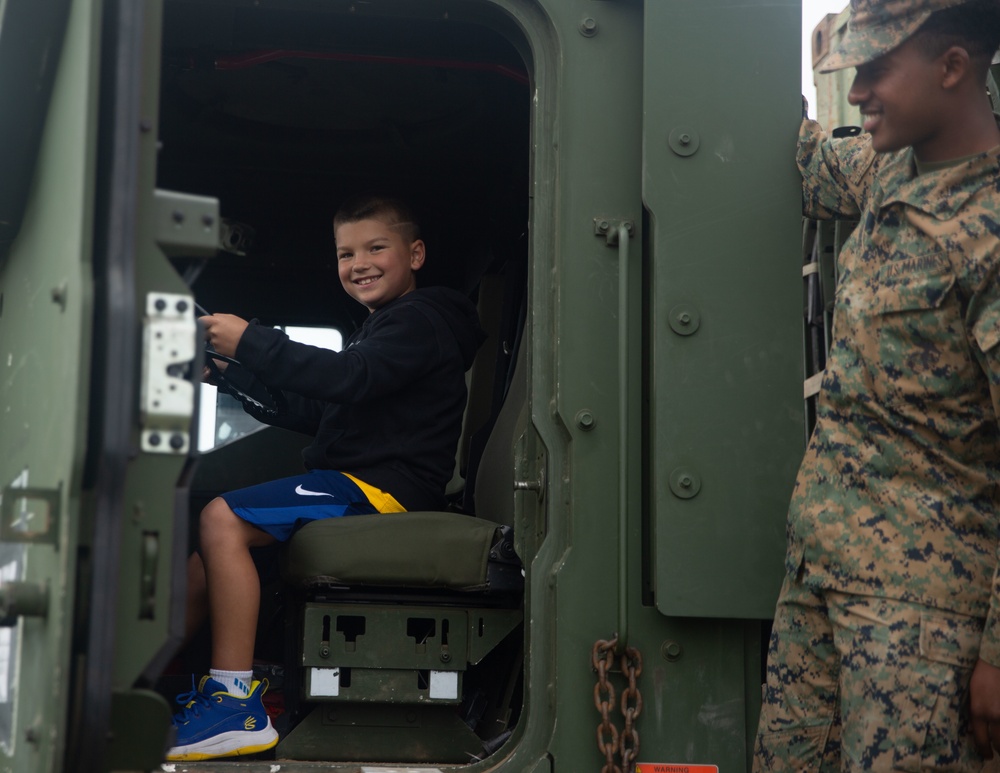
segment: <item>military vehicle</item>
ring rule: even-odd
[[[548,773],[746,770],[758,714],[768,623],[782,575],[785,510],[806,437],[803,238],[794,147],[800,116],[799,0],[0,0],[0,769],[20,773],[124,771],[496,771]],[[257,649],[280,744],[259,758],[164,764],[177,681],[208,665],[197,643],[181,652],[186,558],[195,545],[198,510],[218,492],[300,470],[305,437],[243,421],[227,394],[207,397],[198,383],[205,354],[195,306],[282,327],[349,333],[364,312],[339,288],[330,219],[341,201],[363,191],[388,191],[409,197],[421,215],[430,254],[420,282],[452,286],[474,297],[489,335],[470,374],[470,397],[449,511],[339,520],[323,542],[293,543],[261,561],[265,603]]]

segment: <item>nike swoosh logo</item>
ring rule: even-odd
[[[335,495],[329,493],[323,492],[318,492],[305,489],[299,484],[295,489],[295,493],[305,496],[326,496],[335,497]]]

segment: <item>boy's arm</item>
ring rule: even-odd
[[[247,401],[240,400],[243,410],[263,423],[311,435],[317,434],[324,408],[322,401],[309,400],[293,393],[281,392],[282,403],[277,414],[256,408]],[[257,377],[241,365],[230,364],[225,371],[225,379],[238,389],[258,399],[268,399],[262,396],[267,390]]]
[[[870,135],[840,138],[829,138],[816,121],[805,119],[800,128],[797,150],[797,162],[803,181],[803,213],[808,217],[820,219],[857,219],[864,208],[874,171],[876,154],[871,146]]]
[[[236,353],[237,359],[271,386],[309,399],[335,403],[352,404],[386,395],[432,371],[442,360],[442,336],[425,314],[408,306],[386,315],[365,339],[339,353],[292,341],[282,332],[272,328],[250,326],[241,339]]]
[[[323,411],[323,405],[292,394],[282,394],[284,406],[278,415],[255,409],[252,405],[242,400],[241,404],[245,411],[261,422],[308,434],[314,434],[318,429]],[[227,314],[214,314],[198,318],[206,330],[206,339],[216,352],[234,358],[240,342],[248,329],[258,327],[235,315]],[[226,370],[225,379],[250,396],[264,391],[263,384],[251,371],[242,366],[231,365]]]

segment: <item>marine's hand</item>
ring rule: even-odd
[[[230,357],[235,357],[236,348],[243,333],[248,326],[248,322],[234,315],[226,314],[214,314],[198,318],[204,326],[206,339],[211,345],[214,350],[220,354]]]
[[[1000,751],[1000,669],[980,659],[974,669],[970,684],[970,707],[972,731],[976,747],[984,759],[989,760],[993,758],[995,749]]]

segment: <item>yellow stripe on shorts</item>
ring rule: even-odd
[[[362,491],[370,503],[381,513],[387,513],[406,512],[406,510],[392,495],[365,482],[345,472],[343,474],[356,484]]]

